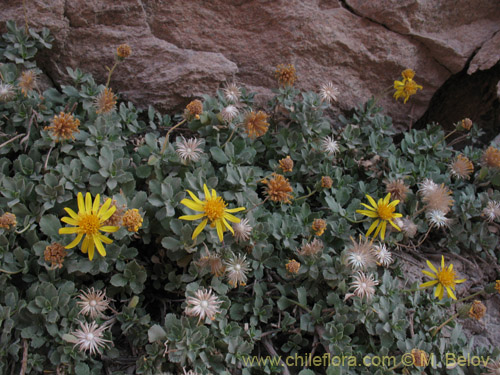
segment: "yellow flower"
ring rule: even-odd
[[[394,89],[396,89],[394,96],[397,101],[401,97],[405,97],[404,103],[407,102],[410,96],[416,94],[417,89],[423,89],[423,87],[417,84],[413,79],[415,73],[412,69],[407,69],[402,72],[403,80],[398,82],[398,80],[394,81]]]
[[[239,223],[240,219],[230,214],[241,211],[246,209],[243,207],[228,209],[224,208],[227,206],[222,197],[218,197],[216,191],[212,188],[212,195],[206,185],[204,183],[204,188],[205,200],[201,200],[188,190],[187,191],[193,200],[183,199],[180,203],[195,211],[202,212],[202,213],[194,215],[185,215],[178,218],[182,220],[197,220],[206,217],[195,229],[192,236],[193,241],[205,227],[209,220],[211,228],[216,227],[217,233],[220,241],[223,242],[223,234],[227,227],[234,235],[234,231],[228,222]]]
[[[369,210],[356,210],[356,212],[372,218],[377,219],[372,224],[366,234],[366,238],[377,228],[374,235],[375,239],[380,231],[380,238],[384,241],[387,222],[388,222],[396,229],[401,232],[401,230],[391,219],[402,217],[402,214],[394,212],[397,204],[401,201],[397,200],[390,202],[391,193],[388,193],[384,199],[380,198],[377,203],[371,196],[367,195],[366,196],[372,206],[362,203],[361,204]]]
[[[71,209],[66,207],[64,208],[71,217],[64,217],[60,220],[75,227],[67,227],[59,229],[59,234],[77,234],[77,237],[68,245],[64,248],[69,249],[77,246],[85,235],[81,249],[84,254],[88,252],[89,260],[92,260],[94,255],[94,247],[96,247],[101,256],[105,256],[106,252],[102,243],[108,244],[112,243],[112,240],[100,233],[100,231],[113,233],[120,228],[116,226],[106,226],[102,224],[112,216],[116,209],[115,205],[110,207],[112,200],[109,198],[100,208],[100,195],[97,194],[93,203],[91,194],[87,192],[84,200],[83,195],[80,191],[77,196],[78,206],[78,214]]]
[[[138,209],[130,209],[125,212],[122,219],[123,225],[123,226],[127,227],[128,231],[131,232],[137,232],[142,225],[143,221],[143,219],[141,215],[140,214]]]
[[[430,281],[424,283],[419,286],[422,288],[426,288],[437,284],[437,287],[435,291],[435,296],[441,300],[443,298],[445,289],[446,289],[448,295],[453,299],[457,299],[453,292],[456,284],[465,282],[465,279],[456,280],[456,274],[453,268],[453,264],[451,264],[447,267],[445,267],[444,256],[442,256],[441,266],[438,270],[431,262],[427,260],[427,266],[435,273],[432,273],[426,270],[421,270],[424,274],[434,279]]]

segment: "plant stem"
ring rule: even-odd
[[[302,304],[297,301],[287,298],[288,301],[300,307],[309,313],[312,313],[312,310],[311,310],[306,306]]]
[[[454,301],[453,300],[453,304],[466,301],[484,292],[484,290],[480,290],[482,291],[479,291],[475,293],[461,299]]]
[[[295,199],[295,201],[302,200],[300,199],[305,199],[309,197],[318,191],[315,188],[314,190],[310,192],[310,193],[306,195]]]
[[[447,135],[441,140],[434,144],[432,148],[434,149],[436,147],[441,143],[444,141],[453,134],[457,132],[457,129],[454,130]]]
[[[225,148],[224,147],[232,138],[235,133],[236,129],[236,127],[234,127],[229,137],[222,146],[221,148]]]
[[[115,63],[111,69],[107,68],[109,72],[108,74],[108,78],[106,84],[106,88],[110,87],[109,86],[111,77],[113,72],[117,66],[118,64],[118,62],[115,62]]]
[[[166,135],[162,146],[161,153],[162,154],[163,154],[166,148],[166,146],[168,142],[170,133],[176,128],[185,123],[186,121],[186,119],[183,120],[171,128],[169,130]]]
[[[459,314],[457,313],[453,315],[439,326],[435,329],[432,335],[433,337],[447,324],[459,316]]]

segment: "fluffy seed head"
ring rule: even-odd
[[[378,264],[383,266],[384,267],[388,267],[393,262],[392,253],[388,250],[386,245],[382,243],[381,243],[377,245],[374,245],[373,249],[376,260]]]
[[[252,230],[252,228],[249,224],[249,219],[245,218],[238,223],[233,224],[234,236],[237,243],[246,241],[250,238],[250,234]]]
[[[219,277],[223,275],[225,271],[225,267],[219,254],[214,252],[210,253],[207,246],[205,244],[206,255],[198,260],[195,264],[199,267],[204,268],[210,267],[210,272],[215,276]]]
[[[405,201],[409,190],[409,188],[404,182],[401,178],[396,180],[389,181],[385,181],[386,187],[386,191],[387,193],[391,193],[391,197],[396,200]]]
[[[314,231],[317,236],[321,236],[324,232],[326,228],[327,225],[325,220],[321,219],[314,219],[312,226],[312,230]]]
[[[269,117],[265,112],[261,111],[255,112],[250,110],[245,116],[243,123],[247,133],[250,138],[254,139],[263,136],[268,130],[269,124],[267,121]]]
[[[500,149],[498,149],[492,146],[490,146],[484,153],[482,158],[483,162],[487,167],[499,169],[500,167]]]
[[[439,210],[431,210],[426,213],[426,216],[430,223],[438,228],[444,227],[448,227],[450,223],[450,219],[445,216],[446,214],[443,212]]]
[[[279,85],[284,86],[293,86],[293,85],[297,78],[296,71],[294,65],[291,64],[287,65],[282,64],[278,65],[275,72],[275,76],[278,81]]]
[[[472,162],[468,158],[461,154],[450,164],[450,170],[452,175],[457,178],[469,179],[471,174],[473,173],[474,169]]]
[[[279,165],[282,170],[284,173],[288,172],[292,172],[294,164],[293,160],[289,157],[291,156],[287,156],[287,157],[280,160],[279,161]]]
[[[111,226],[120,227],[122,224],[122,219],[126,209],[126,205],[119,206],[116,200],[113,199],[111,203],[110,208],[114,206],[116,209],[110,218],[106,220],[103,224],[105,226]]]
[[[362,299],[365,298],[369,301],[371,300],[375,293],[375,286],[379,284],[378,280],[375,280],[372,274],[367,275],[359,270],[356,275],[353,276],[354,280],[350,285],[354,290],[354,294]]]
[[[68,113],[60,112],[59,116],[55,115],[52,121],[52,125],[50,126],[44,127],[44,130],[51,130],[52,134],[56,139],[54,140],[57,142],[61,140],[74,139],[74,132],[80,132],[78,128],[80,124],[79,120],[74,118],[72,114]]]
[[[246,273],[250,270],[248,263],[245,256],[240,255],[236,256],[232,255],[234,256],[228,261],[224,262],[226,267],[226,275],[229,284],[233,287],[237,287],[238,284],[243,286],[246,285],[247,279]]]
[[[422,183],[419,184],[419,193],[424,196],[432,192],[438,188],[438,185],[431,180],[431,179],[425,178]]]
[[[339,147],[338,142],[334,140],[333,135],[332,137],[328,136],[327,136],[322,139],[322,141],[321,146],[323,151],[329,155],[334,155],[339,151]]]
[[[92,287],[85,292],[83,290],[77,297],[81,300],[76,303],[81,309],[80,314],[88,316],[92,319],[96,319],[96,318],[104,315],[103,313],[108,309],[109,305],[109,300],[106,295],[105,291],[96,290]]]
[[[352,246],[348,249],[347,256],[347,263],[351,266],[353,270],[364,270],[368,268],[372,267],[376,265],[376,261],[373,253],[373,249],[372,242],[367,239],[363,241],[361,235],[359,236],[359,240],[357,243],[351,236]]]
[[[324,245],[322,241],[317,238],[315,238],[312,242],[304,244],[297,252],[299,255],[304,256],[315,256],[319,254],[323,249]]]
[[[423,200],[426,205],[426,210],[431,211],[435,210],[440,211],[444,214],[448,213],[453,205],[454,200],[450,196],[452,193],[450,189],[443,184],[439,185],[436,184],[432,189],[429,189],[424,193],[422,189]]]
[[[94,105],[95,105],[97,114],[108,114],[114,110],[117,102],[117,98],[114,94],[111,88],[106,87],[95,99]]]
[[[130,46],[127,44],[123,44],[117,47],[116,55],[121,59],[124,59],[130,56],[132,51]]]
[[[216,314],[220,312],[219,307],[222,303],[216,295],[212,295],[212,290],[201,289],[196,292],[194,296],[187,297],[186,301],[187,305],[185,309],[186,315],[191,316],[199,316],[198,323],[199,323],[207,317],[212,320],[214,320]]]
[[[16,226],[17,224],[16,218],[15,214],[7,212],[0,216],[0,228],[9,229],[10,229]]]
[[[267,185],[266,189],[266,193],[271,200],[277,202],[287,203],[291,203],[290,199],[292,198],[290,193],[294,191],[293,190],[290,184],[286,178],[282,175],[278,174],[273,174],[273,178],[269,180],[263,180],[262,182]]]
[[[234,103],[238,103],[240,99],[241,95],[241,90],[234,82],[229,84],[223,89],[225,98],[230,102]]]
[[[500,360],[494,361],[490,360],[486,366],[485,366],[489,371],[486,373],[482,373],[482,375],[500,375]]]
[[[123,216],[122,221],[122,225],[127,228],[128,232],[137,232],[142,225],[143,221],[143,219],[140,213],[139,214],[139,210],[134,208],[135,209],[131,209],[127,210]]]
[[[320,96],[322,100],[322,101],[327,102],[330,104],[333,102],[337,101],[337,96],[339,92],[338,89],[334,86],[332,82],[327,82],[329,83],[323,84],[320,88]]]
[[[0,82],[0,101],[7,102],[11,100],[14,96],[15,95],[14,88],[12,85],[3,83]]]
[[[203,149],[200,147],[203,143],[202,139],[193,138],[186,140],[183,136],[181,141],[176,143],[176,152],[183,163],[191,161],[195,162],[198,161],[203,153]]]
[[[90,354],[93,355],[100,352],[100,349],[106,347],[110,340],[103,339],[103,333],[106,327],[99,327],[95,321],[90,324],[86,322],[80,322],[80,328],[73,332],[71,334],[77,338],[77,341],[75,345],[80,351],[85,352],[89,351]]]
[[[290,260],[286,263],[285,267],[287,271],[288,272],[292,274],[298,274],[301,264],[295,260],[293,259],[291,260]]]
[[[416,234],[418,230],[418,227],[411,219],[407,218],[396,218],[394,221],[396,225],[400,227],[404,235],[410,238],[413,238]]]
[[[230,123],[238,116],[239,112],[238,108],[234,105],[230,104],[221,111],[221,116],[224,121],[228,123]]]
[[[67,254],[67,252],[64,247],[60,244],[56,242],[50,245],[46,246],[44,253],[45,262],[46,261],[51,263],[51,268],[62,268],[64,260]]]
[[[492,222],[496,219],[500,218],[500,202],[494,201],[489,201],[487,207],[483,209],[482,214],[485,217],[487,221]]]
[[[475,300],[471,305],[469,312],[469,317],[474,318],[472,319],[480,320],[485,314],[487,309],[485,305],[480,301],[479,300]]]

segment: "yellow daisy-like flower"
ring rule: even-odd
[[[372,224],[366,234],[366,238],[376,229],[374,236],[376,238],[380,231],[380,237],[383,241],[385,238],[385,233],[388,221],[396,230],[401,231],[401,230],[391,219],[402,217],[402,214],[394,212],[397,204],[401,201],[397,200],[390,202],[391,193],[388,193],[384,199],[380,198],[377,203],[370,195],[365,195],[372,206],[362,203],[361,204],[368,209],[366,210],[356,210],[356,212],[372,218],[377,219]]]
[[[212,228],[216,227],[217,233],[220,241],[223,241],[224,230],[229,229],[234,236],[234,230],[228,222],[239,223],[240,219],[230,214],[245,210],[245,208],[241,207],[229,209],[225,208],[227,205],[221,196],[217,196],[216,190],[212,189],[212,194],[204,183],[204,190],[205,198],[203,201],[194,195],[191,191],[187,190],[188,193],[193,200],[187,199],[183,199],[180,203],[195,211],[201,212],[203,213],[192,215],[185,215],[178,218],[182,220],[196,220],[206,217],[195,229],[192,236],[193,240],[199,235],[209,221]]]
[[[100,194],[96,195],[94,202],[92,202],[91,194],[87,192],[84,200],[83,195],[80,191],[77,196],[78,206],[78,214],[71,209],[66,207],[64,209],[71,217],[64,217],[60,220],[75,227],[67,227],[59,229],[59,234],[77,234],[77,237],[69,244],[64,248],[69,249],[78,245],[83,238],[82,250],[83,254],[88,252],[89,260],[93,259],[95,247],[102,257],[106,256],[106,252],[102,243],[108,244],[112,243],[112,240],[100,233],[100,231],[112,233],[117,231],[120,228],[116,226],[106,226],[102,224],[111,217],[117,208],[111,205],[112,200],[108,198],[101,208],[100,203]]]
[[[440,300],[443,298],[445,289],[450,297],[455,300],[457,299],[454,293],[455,287],[456,284],[465,282],[467,279],[456,279],[456,274],[451,263],[448,267],[445,267],[444,256],[442,256],[441,266],[438,270],[430,261],[427,260],[427,266],[435,273],[432,273],[426,270],[421,270],[424,274],[434,279],[430,281],[424,283],[419,286],[422,288],[426,288],[438,284],[434,294]]]
[[[406,103],[412,94],[413,95],[417,93],[417,89],[423,89],[423,87],[417,84],[413,79],[415,72],[411,69],[407,69],[402,72],[403,80],[398,82],[398,80],[394,81],[394,88],[396,90],[393,96],[397,101],[400,97],[404,97],[404,103]]]

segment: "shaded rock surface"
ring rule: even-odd
[[[112,66],[116,46],[128,42],[134,54],[116,69],[111,84],[124,98],[144,107],[150,104],[161,110],[180,110],[190,99],[203,93],[212,93],[226,82],[234,80],[260,93],[260,102],[264,103],[275,84],[273,73],[278,63],[295,64],[299,78],[296,85],[305,90],[317,90],[322,82],[331,81],[339,88],[339,110],[346,110],[392,86],[394,79],[400,79],[400,72],[409,66],[417,72],[415,80],[425,88],[406,103],[395,102],[390,93],[381,97],[380,102],[398,125],[407,126],[410,114],[415,120],[425,113],[433,96],[443,84],[455,75],[465,71],[465,76],[493,69],[499,60],[500,8],[498,0],[439,2],[427,0],[384,0],[373,2],[358,0],[289,0],[268,1],[216,0],[211,1],[109,0],[96,1],[34,0],[26,3],[26,11],[30,26],[50,28],[56,39],[54,49],[41,57],[42,67],[57,85],[68,81],[66,66],[79,67],[94,74],[98,82],[106,82],[106,66]],[[23,0],[2,0],[1,25],[9,18],[24,23]]]

